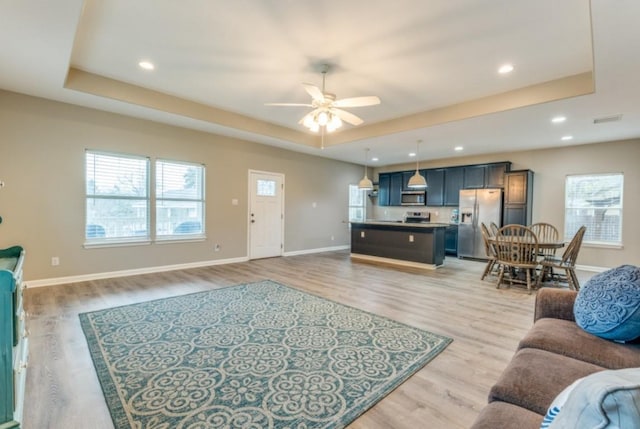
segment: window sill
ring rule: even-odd
[[[111,241],[88,242],[84,243],[83,247],[87,249],[100,248],[120,247],[139,246],[144,246],[152,244],[151,240],[145,239],[147,240],[125,241],[117,241],[109,242]]]
[[[182,243],[197,242],[201,242],[206,240],[206,235],[194,235],[192,236],[173,236],[169,237],[157,238],[155,242],[157,244],[165,244]]]
[[[621,250],[625,248],[624,247],[623,244],[615,244],[599,243],[595,243],[583,242],[582,247],[587,248],[591,248],[612,249]]]

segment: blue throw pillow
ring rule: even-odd
[[[624,265],[596,275],[586,282],[577,295],[574,306],[574,314],[577,324],[587,332],[605,339],[624,342],[640,337],[640,268],[632,265]]]

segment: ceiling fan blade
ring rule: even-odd
[[[263,105],[268,106],[297,106],[310,107],[314,107],[310,104],[306,103],[266,103]]]
[[[359,125],[363,123],[363,120],[357,116],[351,113],[341,109],[333,108],[329,110],[335,114],[343,120],[343,121],[355,126]]]
[[[303,86],[307,92],[313,99],[321,103],[325,101],[325,99],[324,95],[320,89],[316,86],[311,84],[306,83],[302,83]]]
[[[380,104],[380,99],[376,96],[364,96],[360,97],[347,98],[336,100],[332,103],[333,106],[338,107],[358,107],[376,105]]]

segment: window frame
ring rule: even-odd
[[[85,149],[84,164],[84,229],[84,247],[100,247],[150,244],[152,240],[151,235],[151,208],[152,202],[150,185],[151,183],[151,157],[124,153]],[[140,197],[123,195],[119,196],[111,195],[102,195],[88,192],[88,155],[105,156],[124,159],[145,160],[145,197]],[[142,236],[99,237],[87,238],[87,229],[89,225],[88,209],[90,199],[105,200],[120,200],[143,201],[146,203],[146,234]]]
[[[201,241],[206,239],[206,169],[206,165],[201,163],[168,159],[162,158],[157,158],[154,163],[154,184],[153,188],[154,196],[153,206],[154,210],[154,237],[156,242],[196,241]],[[200,180],[200,199],[182,198],[161,198],[157,196],[158,183],[160,183],[158,176],[158,163],[163,163],[196,167],[201,169]],[[158,210],[160,201],[187,202],[197,202],[201,204],[201,231],[196,233],[172,234],[158,234]]]
[[[618,238],[616,241],[612,240],[596,240],[591,237],[589,225],[587,225],[587,230],[583,239],[583,245],[591,247],[623,248],[623,210],[624,206],[623,202],[624,198],[624,173],[620,172],[611,172],[609,173],[598,173],[576,174],[566,175],[565,180],[564,211],[564,237],[565,241],[570,241],[575,233],[575,228],[571,228],[570,220],[575,217],[570,215],[570,211],[581,209],[588,211],[590,210],[594,211],[599,208],[610,209],[614,209],[619,211],[618,222],[616,226],[618,233]],[[588,207],[569,206],[569,191],[574,187],[570,187],[570,181],[581,178],[595,180],[603,176],[619,176],[620,183],[619,190],[619,200],[617,204],[604,207],[599,207],[595,205]],[[590,219],[594,219],[595,215],[590,215]],[[596,224],[597,219],[589,223]]]

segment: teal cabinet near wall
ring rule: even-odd
[[[22,419],[28,355],[28,342],[26,324],[26,314],[22,305],[22,294],[23,290],[22,275],[22,268],[24,261],[24,250],[19,245],[9,248],[0,250],[0,411],[0,428],[19,428]]]

